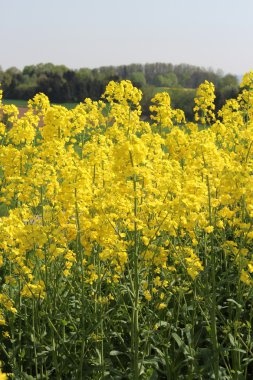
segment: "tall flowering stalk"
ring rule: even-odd
[[[38,94],[29,101],[27,114],[20,117],[17,107],[4,105],[0,99],[0,276],[0,312],[1,356],[7,371],[17,377],[90,379],[123,378],[143,379],[164,377],[171,378],[217,378],[246,379],[252,376],[251,359],[253,348],[252,344],[253,224],[253,141],[252,72],[243,78],[241,94],[235,99],[230,99],[216,116],[214,104],[215,94],[213,85],[207,81],[198,88],[196,99],[196,122],[188,123],[182,111],[173,109],[168,94],[160,92],[152,100],[150,123],[141,118],[141,92],[128,81],[110,82],[101,100],[86,99],[72,110],[51,104],[45,94]]]

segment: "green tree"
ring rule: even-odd
[[[168,87],[176,87],[178,84],[178,80],[176,74],[172,72],[170,72],[164,75],[161,74],[157,75],[154,81],[157,86]]]
[[[143,72],[137,71],[138,72],[134,72],[129,75],[129,79],[132,81],[133,85],[137,87],[142,88],[146,85],[146,80],[145,76]]]
[[[238,87],[238,80],[236,76],[231,74],[229,74],[225,75],[225,76],[221,78],[220,82],[220,86],[223,87]]]

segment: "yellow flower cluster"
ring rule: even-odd
[[[186,123],[183,112],[172,109],[169,94],[161,93],[153,97],[152,118],[156,123],[150,124],[142,120],[140,102],[142,93],[128,81],[109,83],[103,97],[104,101],[95,102],[87,99],[72,110],[59,106],[51,106],[47,97],[40,93],[30,101],[27,113],[20,118],[16,106],[0,106],[3,117],[0,126],[1,142],[0,158],[1,174],[0,265],[5,267],[4,291],[0,296],[0,323],[5,324],[4,310],[16,313],[12,298],[15,291],[20,297],[39,299],[42,303],[57,272],[57,281],[64,282],[73,277],[90,287],[119,283],[137,256],[141,280],[143,298],[150,302],[155,296],[159,311],[166,308],[166,294],[171,283],[186,271],[188,284],[195,281],[210,261],[213,235],[222,236],[224,253],[229,250],[224,242],[228,240],[234,243],[237,248],[234,260],[241,281],[248,285],[252,283],[253,203],[253,98],[249,95],[252,85],[252,73],[243,79],[244,93],[236,100],[229,100],[216,117],[214,113],[214,85],[207,81],[198,88],[196,102],[196,121],[209,125],[204,128],[195,123]],[[244,242],[243,248],[238,241]]]
[[[195,121],[199,121],[203,124],[210,124],[212,120],[213,121],[215,120],[215,116],[214,112],[213,112],[215,108],[214,101],[216,96],[215,95],[215,89],[213,83],[206,81],[204,83],[200,85],[198,89],[196,94],[197,96],[195,99],[195,104],[194,111],[196,111],[195,116]]]
[[[161,93],[157,93],[150,101],[155,104],[150,107],[150,111],[154,114],[151,114],[151,119],[157,121],[153,126],[158,126],[161,134],[163,129],[169,129],[173,127],[173,121],[180,125],[185,123],[185,116],[183,111],[178,109],[173,110],[171,106],[171,102],[169,94],[166,91]]]

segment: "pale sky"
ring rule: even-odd
[[[77,69],[83,67],[95,68],[99,66],[162,62],[176,64],[185,63],[215,69],[222,69],[224,73],[243,74],[253,68],[253,0],[39,0],[0,0],[0,34],[1,38],[0,57],[0,66],[5,70],[13,65],[21,69],[26,65],[51,62],[55,64],[63,64],[70,68]]]

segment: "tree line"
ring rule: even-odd
[[[133,84],[143,91],[143,108],[145,113],[148,113],[150,99],[155,92],[165,90],[170,92],[173,106],[184,110],[188,119],[192,119],[192,111],[193,101],[195,94],[194,90],[205,80],[213,82],[216,88],[216,105],[218,109],[224,104],[225,100],[238,94],[239,90],[238,81],[235,75],[229,74],[225,75],[220,71],[213,72],[213,70],[187,64],[155,63],[122,65],[120,66],[105,66],[93,69],[87,68],[81,68],[76,70],[68,68],[64,65],[55,65],[51,63],[41,64],[25,66],[21,71],[15,67],[11,67],[4,71],[0,68],[0,82],[4,91],[4,95],[6,99],[19,99],[26,100],[32,98],[37,92],[43,92],[49,97],[51,101],[56,103],[77,102],[83,101],[87,97],[97,101],[100,98],[110,80],[119,81],[125,79],[131,80]]]

